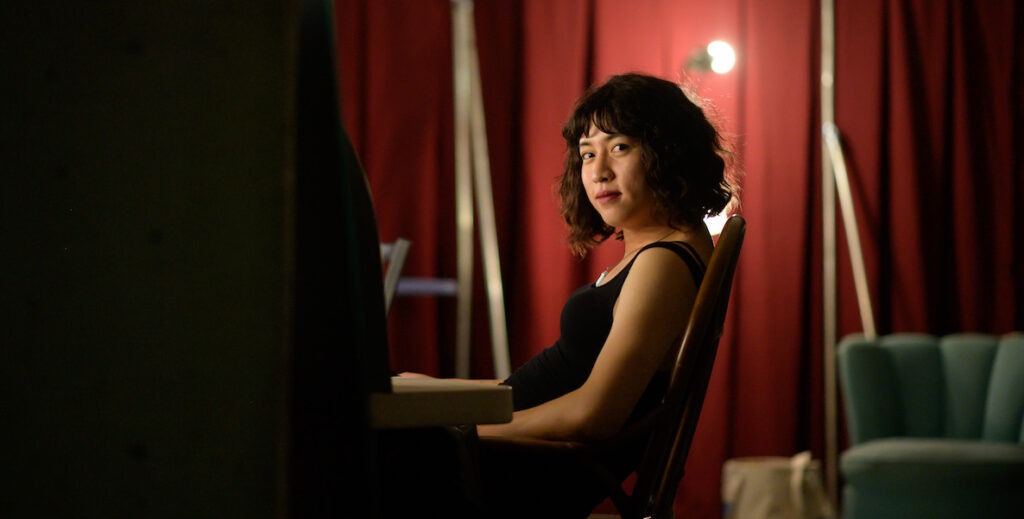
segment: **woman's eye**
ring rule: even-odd
[[[581,152],[580,155],[583,160],[587,160],[593,158],[594,156],[595,155],[591,152]]]
[[[628,150],[629,149],[629,145],[625,143],[619,143],[613,146],[613,151],[619,151],[619,152]]]

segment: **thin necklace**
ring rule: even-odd
[[[607,267],[601,274],[595,283],[595,285],[600,285],[613,267],[617,266],[639,250],[648,245],[661,241],[677,231],[675,229],[671,229],[668,233],[647,244],[641,245],[636,247],[623,255],[623,257],[616,265]]]

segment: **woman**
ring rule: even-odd
[[[581,256],[606,238],[616,234],[624,243],[622,260],[607,269],[595,283],[582,287],[570,297],[563,309],[561,337],[502,383],[512,386],[517,410],[511,423],[479,427],[479,435],[514,435],[553,439],[590,440],[606,438],[622,428],[630,417],[654,404],[663,392],[688,315],[714,244],[702,218],[719,213],[731,199],[732,189],[725,177],[725,154],[718,133],[700,108],[674,83],[644,74],[617,75],[583,95],[562,131],[568,150],[559,186],[562,213],[570,229],[569,244]]]
[[[515,412],[510,423],[477,426],[479,437],[509,436],[586,441],[606,439],[654,407],[664,394],[688,316],[714,246],[703,218],[723,211],[734,193],[725,175],[727,153],[713,124],[675,83],[647,75],[623,73],[588,91],[578,102],[562,131],[568,149],[559,185],[562,213],[569,228],[569,245],[580,256],[613,235],[624,243],[622,259],[605,270],[598,280],[575,291],[562,309],[560,338],[500,383],[512,386]],[[585,517],[605,496],[599,484],[553,459],[483,450],[478,453],[484,495],[491,513],[513,517]],[[642,443],[615,460],[623,478],[636,466]]]

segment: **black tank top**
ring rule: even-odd
[[[530,408],[556,398],[580,387],[588,377],[611,329],[613,317],[613,308],[636,257],[649,248],[665,248],[673,251],[685,262],[698,287],[702,281],[706,266],[692,246],[684,242],[654,242],[642,248],[617,276],[603,285],[588,284],[575,291],[563,306],[560,322],[560,337],[554,344],[540,352],[511,374],[503,383],[513,388],[514,410]],[[665,394],[669,375],[667,371],[657,371],[633,411],[630,421],[643,415],[659,403]]]

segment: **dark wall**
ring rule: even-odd
[[[85,2],[2,2],[0,20],[0,288],[0,517],[274,517],[283,511],[285,431],[288,262],[286,250],[290,67],[296,24],[291,2],[186,1],[136,2],[118,0],[95,7]]]

